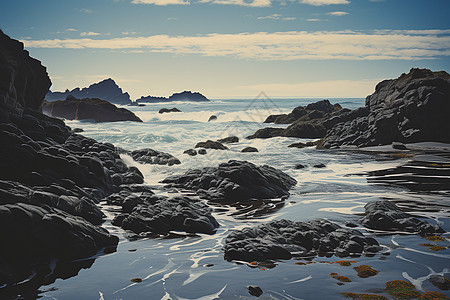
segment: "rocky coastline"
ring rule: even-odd
[[[268,165],[258,166],[248,161],[230,160],[213,167],[191,169],[183,174],[169,176],[161,181],[164,190],[177,196],[157,196],[137,167],[128,166],[120,155],[128,155],[138,163],[174,167],[182,162],[171,154],[148,148],[130,151],[80,135],[59,119],[43,114],[44,110],[55,116],[59,105],[78,111],[74,119],[65,113],[58,114],[62,118],[80,120],[82,115],[100,122],[108,120],[81,113],[80,108],[90,102],[95,106],[112,105],[99,99],[71,99],[45,103],[44,98],[51,84],[46,69],[23,48],[23,44],[10,38],[0,31],[0,68],[2,75],[0,89],[0,199],[0,233],[3,245],[0,250],[0,294],[8,298],[37,298],[40,287],[56,280],[76,275],[80,269],[90,267],[97,256],[115,252],[120,239],[102,227],[106,215],[97,205],[101,202],[119,207],[111,223],[130,233],[130,238],[141,238],[167,236],[173,231],[194,234],[214,235],[221,225],[214,216],[214,209],[225,205],[257,208],[252,215],[270,213],[285,203],[298,181],[288,174]],[[332,148],[351,145],[360,147],[398,142],[416,142],[430,139],[449,143],[448,98],[450,91],[450,77],[447,73],[414,69],[396,79],[379,83],[374,94],[367,98],[365,107],[351,111],[325,100],[295,109],[290,114],[269,116],[265,123],[292,124],[285,129],[265,127],[248,138],[268,138],[276,136],[307,138],[323,138],[319,143],[318,148]],[[370,256],[384,250],[376,238],[324,219],[299,222],[281,219],[231,232],[224,241],[223,254],[227,261],[264,262],[297,258],[312,258],[323,255],[343,257],[365,255]],[[367,203],[365,214],[357,222],[368,231],[402,231],[427,237],[444,233],[443,229],[412,216],[390,201]],[[239,143],[239,138],[233,136],[217,141],[208,140],[197,144],[199,154],[206,154],[206,149],[229,150],[223,143]],[[207,101],[195,93],[183,92],[169,97],[167,101],[185,101],[186,93],[201,101]],[[130,120],[140,122],[139,118],[119,109]],[[124,104],[127,97],[120,91],[119,103]],[[242,152],[258,152],[255,147],[247,147]],[[198,150],[188,149],[185,153],[196,156]],[[96,116],[91,106],[85,109]]]

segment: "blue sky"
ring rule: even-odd
[[[111,77],[135,99],[143,95],[165,96],[184,90],[200,91],[210,98],[253,98],[262,91],[272,97],[364,97],[372,92],[376,83],[384,78],[395,78],[412,67],[420,67],[450,71],[450,1],[446,0],[94,0],[84,1],[48,0],[3,0],[0,5],[0,28],[9,35],[24,42],[31,55],[42,61],[47,68],[53,83],[52,90],[80,87]]]

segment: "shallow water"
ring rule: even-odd
[[[340,224],[349,221],[356,222],[366,203],[371,200],[386,199],[445,204],[436,211],[421,212],[434,225],[437,221],[445,230],[450,231],[449,198],[444,195],[417,193],[390,186],[368,184],[366,177],[359,174],[369,171],[394,167],[404,163],[406,159],[394,160],[378,160],[372,155],[340,151],[288,148],[289,144],[300,141],[294,138],[280,138],[247,140],[243,139],[263,126],[287,126],[260,123],[270,114],[288,113],[296,106],[313,102],[319,99],[286,99],[272,100],[261,98],[254,102],[246,100],[224,100],[207,103],[182,103],[156,104],[131,108],[145,123],[124,122],[97,124],[74,121],[67,122],[69,126],[85,129],[84,135],[130,150],[148,147],[170,153],[181,160],[181,165],[171,166],[140,165],[124,155],[125,161],[140,168],[147,184],[155,186],[155,192],[165,194],[158,182],[169,175],[182,173],[190,168],[216,165],[230,159],[248,160],[257,164],[267,164],[282,170],[295,178],[299,182],[291,191],[291,196],[281,208],[269,214],[256,218],[234,217],[235,208],[216,206],[214,214],[221,226],[215,235],[201,235],[162,239],[127,240],[122,229],[109,225],[115,211],[114,207],[103,205],[109,217],[103,226],[120,237],[120,243],[116,252],[98,257],[91,268],[81,270],[77,276],[65,280],[59,279],[54,283],[43,288],[42,299],[253,299],[246,289],[246,285],[259,285],[264,292],[260,299],[341,299],[343,292],[369,292],[382,293],[385,281],[405,279],[413,283],[419,291],[439,291],[426,280],[430,275],[450,273],[450,249],[434,252],[418,244],[430,242],[416,235],[380,235],[375,237],[386,249],[376,256],[347,258],[357,262],[349,267],[326,263],[341,260],[336,257],[316,257],[312,264],[296,265],[294,260],[278,262],[273,266],[224,261],[222,248],[226,237],[231,231],[270,220],[283,218],[298,221],[306,221],[318,218],[325,218]],[[194,147],[197,142],[230,136],[237,135],[241,142],[229,145],[231,151],[209,150],[207,155],[188,156],[182,151]],[[376,277],[358,278],[353,267],[359,264],[367,264],[380,271]],[[344,103],[344,107],[355,108],[363,105],[364,99],[330,99],[332,103]],[[329,275],[332,271],[349,278],[353,281],[342,285]],[[160,108],[176,106],[183,113],[157,114]],[[259,153],[241,153],[240,150],[248,146],[257,147]],[[216,121],[206,122],[212,114],[219,117]],[[294,170],[296,164],[306,165],[306,169]],[[142,278],[142,283],[132,283],[131,278]],[[319,169],[312,166],[321,163],[327,167]],[[450,246],[449,240],[437,244],[444,246]],[[450,297],[449,292],[440,291]]]

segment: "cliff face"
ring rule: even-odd
[[[338,124],[328,131],[323,147],[327,148],[345,145],[370,146],[389,144],[395,141],[406,143],[426,141],[446,142],[450,144],[450,117],[450,75],[444,71],[434,72],[427,69],[413,69],[407,74],[402,74],[398,79],[382,81],[378,84],[374,93],[366,98],[365,107],[340,116],[334,121]]]
[[[42,66],[40,61],[30,57],[28,51],[24,50],[23,44],[16,40],[11,39],[0,30],[0,121],[5,121],[9,120],[11,114],[21,116],[24,108],[41,111],[42,102],[46,93],[51,85],[51,82],[46,71],[46,68]]]
[[[88,87],[82,89],[78,88],[71,90],[67,90],[64,92],[53,92],[49,91],[44,98],[48,101],[53,101],[64,100],[70,95],[78,99],[89,98],[96,98],[108,101],[115,104],[126,105],[131,104],[130,96],[119,87],[113,79],[109,78],[100,82],[93,84]]]

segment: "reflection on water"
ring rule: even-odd
[[[390,199],[426,217],[431,224],[437,223],[446,230],[450,231],[449,196],[423,192],[412,192],[402,187],[368,184],[365,176],[357,175],[377,170],[396,168],[410,158],[377,161],[372,155],[333,151],[320,151],[310,148],[299,149],[286,147],[299,139],[287,138],[274,138],[266,140],[245,140],[247,136],[266,124],[248,122],[241,127],[222,116],[235,116],[246,107],[236,100],[236,107],[224,102],[201,106],[182,104],[176,106],[186,113],[177,115],[158,116],[156,111],[164,106],[156,105],[133,108],[145,116],[147,121],[142,124],[121,123],[97,124],[70,122],[70,126],[83,128],[85,135],[103,141],[107,141],[130,150],[148,147],[171,153],[180,159],[183,164],[170,167],[138,164],[125,157],[127,163],[138,166],[144,175],[146,182],[158,188],[160,180],[173,174],[183,173],[190,168],[216,165],[230,159],[247,160],[257,164],[267,164],[278,168],[294,177],[299,182],[287,200],[271,206],[270,212],[262,211],[257,218],[246,218],[246,214],[254,215],[261,206],[253,205],[242,207],[213,206],[215,217],[221,225],[215,235],[199,235],[168,239],[161,238],[130,241],[126,239],[121,229],[110,225],[110,221],[104,225],[108,230],[120,236],[121,240],[116,253],[98,258],[89,270],[79,270],[79,275],[66,280],[59,279],[40,295],[46,299],[252,299],[246,287],[257,284],[263,291],[262,299],[340,299],[344,292],[364,293],[373,292],[382,293],[386,282],[392,280],[409,280],[420,291],[438,290],[427,280],[433,274],[449,274],[450,249],[435,251],[419,245],[430,242],[416,235],[382,235],[374,236],[386,250],[372,257],[363,256],[350,258],[356,262],[349,266],[329,263],[341,260],[336,257],[317,257],[310,261],[278,261],[273,266],[224,261],[222,248],[226,237],[231,231],[281,218],[302,222],[322,217],[344,225],[348,220],[356,224],[366,202],[371,200]],[[208,150],[208,155],[192,157],[182,153],[185,149],[193,148],[197,142],[229,136],[230,131],[241,139],[239,143],[229,145],[230,151]],[[362,264],[369,265],[380,272],[375,277],[359,278],[353,267]],[[347,277],[352,281],[341,285],[328,274],[334,272]],[[259,153],[240,153],[246,146],[258,147]],[[292,101],[279,106],[288,111],[297,105]],[[219,117],[216,122],[205,122],[214,111]],[[114,208],[105,206],[109,220],[114,216]],[[449,240],[435,243],[445,248],[449,246]],[[307,167],[298,171],[293,167],[301,163]],[[320,163],[326,164],[325,168],[313,168]],[[135,278],[140,278],[143,282],[131,282]],[[155,193],[166,193],[162,190],[155,189]],[[450,291],[439,291],[449,296]],[[195,121],[186,121],[187,115]],[[356,228],[369,235],[363,228]],[[197,109],[198,117],[193,117]]]

